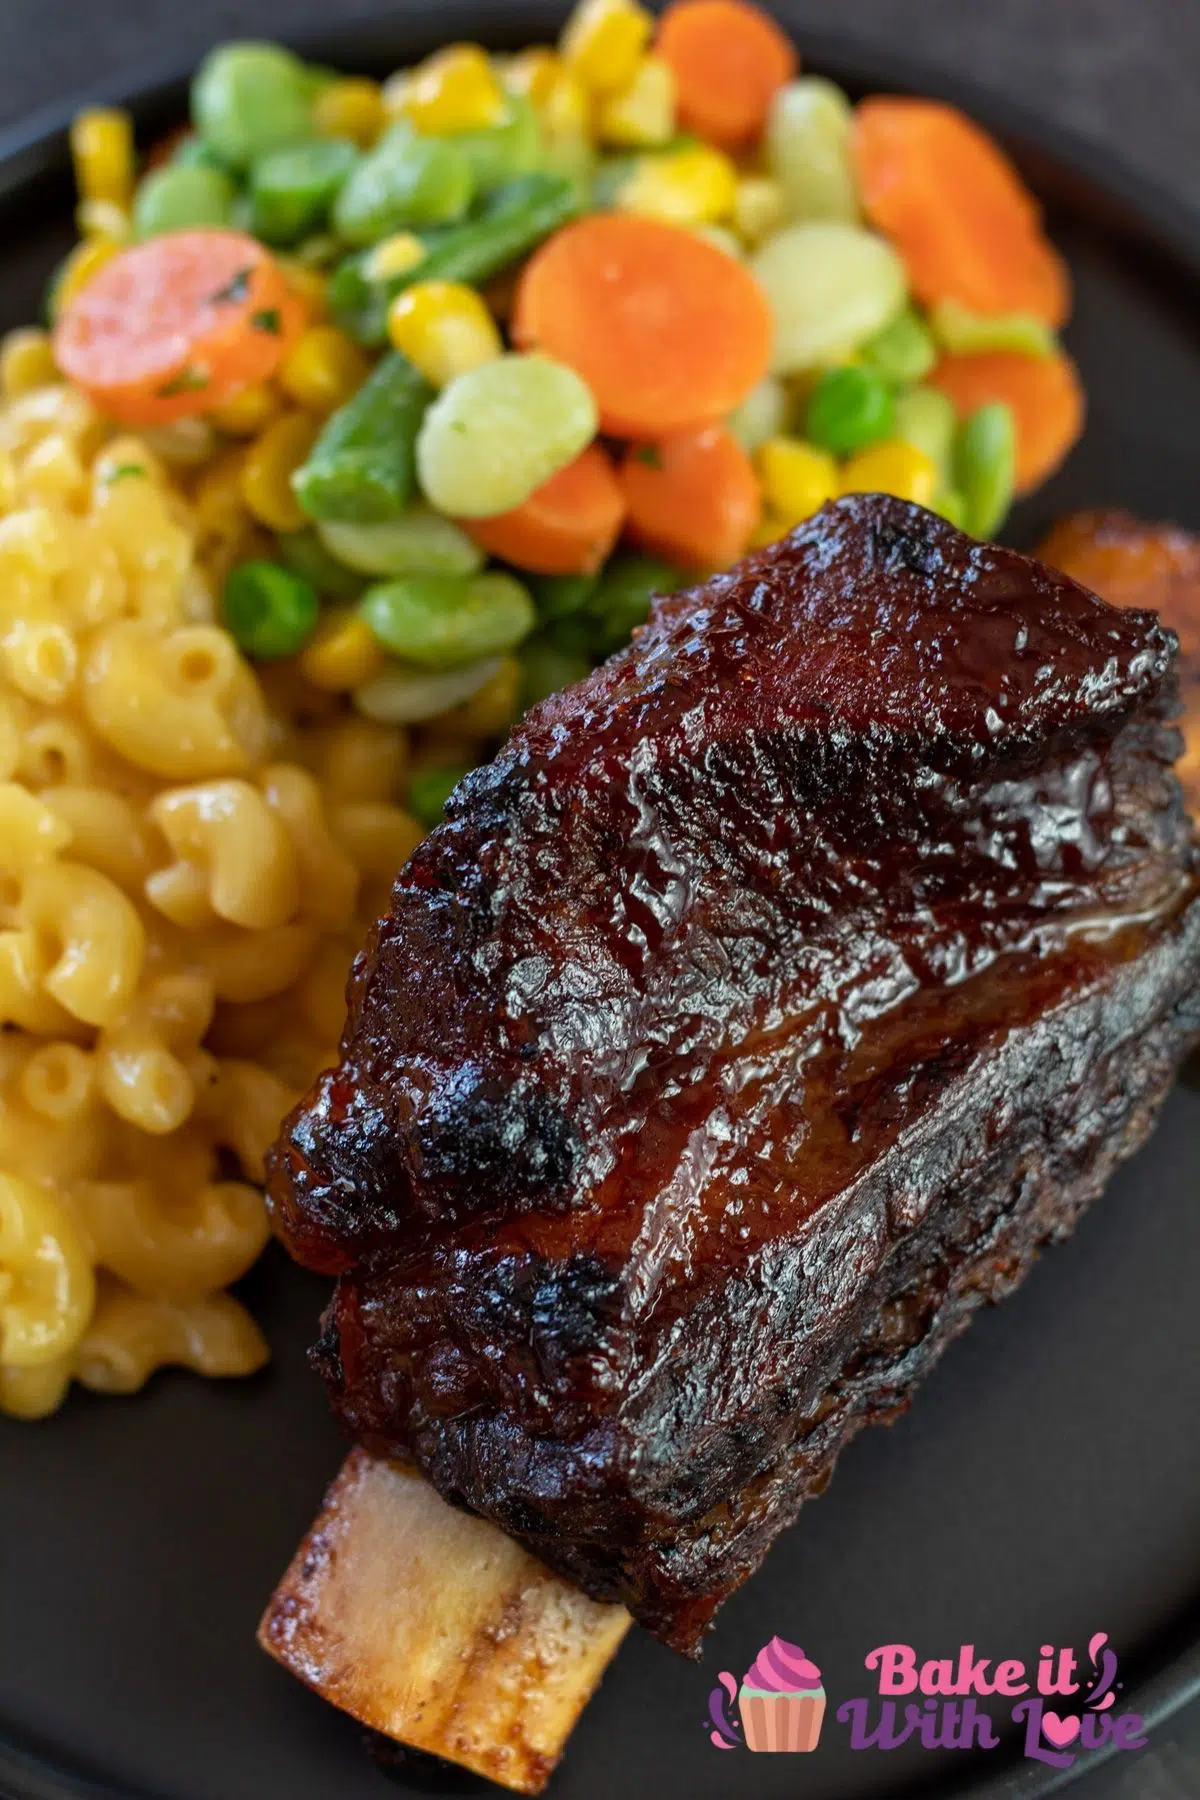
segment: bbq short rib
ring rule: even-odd
[[[893,1417],[974,1309],[1012,1289],[1044,1243],[1061,1238],[1150,1128],[1179,1058],[1200,1033],[1198,860],[1175,776],[1175,639],[1150,613],[1116,610],[1027,558],[973,542],[921,509],[874,495],[830,505],[784,543],[697,589],[660,601],[636,642],[581,684],[533,709],[492,764],[469,777],[405,870],[355,969],[342,1060],[287,1122],[272,1174],[273,1209],[300,1261],[340,1277],[315,1356],[347,1429],[372,1448],[416,1462],[444,1496],[493,1520],[596,1598],[619,1599],[665,1642],[693,1653],[718,1606],[755,1568],[860,1426]]]

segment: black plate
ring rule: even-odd
[[[936,1657],[972,1641],[986,1656],[1034,1658],[1042,1642],[1080,1645],[1104,1629],[1122,1656],[1122,1706],[1157,1720],[1200,1690],[1200,1310],[1195,1299],[1200,1257],[1200,1092],[1177,1089],[1153,1143],[1122,1173],[1069,1247],[1049,1254],[1022,1291],[954,1348],[897,1429],[869,1433],[848,1451],[829,1498],[809,1508],[754,1582],[727,1606],[699,1669],[634,1633],[581,1722],[553,1788],[559,1800],[805,1794],[820,1800],[915,1794],[1045,1795],[1061,1778],[998,1750],[968,1762],[961,1753],[850,1754],[836,1730],[813,1758],[724,1757],[709,1746],[703,1718],[717,1669],[740,1671],[773,1633],[804,1643],[823,1668],[831,1702],[868,1691],[861,1660],[874,1645],[901,1639]],[[58,1420],[33,1428],[0,1421],[0,1789],[19,1800],[385,1800],[397,1787],[363,1755],[356,1727],[304,1691],[254,1648],[254,1624],[343,1451],[304,1359],[323,1289],[272,1254],[244,1286],[276,1352],[272,1369],[255,1381],[219,1387],[165,1375],[133,1402],[74,1397]],[[1069,507],[1113,502],[1200,528],[1195,441],[1200,409],[1200,223],[1091,150],[933,72],[804,31],[805,61],[852,87],[931,91],[958,102],[1007,139],[1045,199],[1076,276],[1079,303],[1067,338],[1085,373],[1092,411],[1087,438],[1064,472],[1013,520],[1013,540],[1026,544]],[[0,213],[5,251],[4,326],[31,318],[52,259],[70,239],[63,110],[0,142]],[[411,0],[389,19],[301,46],[323,60],[381,72],[456,37],[512,47],[550,37],[565,10],[558,4]],[[180,117],[182,82],[146,82],[130,98],[148,137]]]

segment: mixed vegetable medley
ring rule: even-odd
[[[1013,499],[1055,470],[1082,428],[1078,373],[1055,337],[1070,310],[1069,278],[1016,171],[983,131],[950,106],[882,95],[854,104],[831,82],[800,72],[795,49],[768,15],[742,0],[676,0],[658,21],[633,0],[582,0],[557,44],[503,57],[460,43],[380,83],[309,65],[269,43],[228,43],[211,53],[192,83],[191,124],[137,167],[129,118],[114,110],[84,112],[72,128],[82,237],[49,292],[52,338],[18,333],[4,348],[10,383],[53,368],[170,463],[207,533],[205,554],[225,627],[254,660],[294,659],[301,678],[375,720],[421,727],[471,703],[492,733],[622,644],[646,614],[650,597],[777,539],[835,494],[880,489],[933,507],[980,537],[996,534]],[[465,765],[417,762],[408,804],[429,825]]]

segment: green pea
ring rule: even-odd
[[[826,371],[820,378],[810,398],[806,412],[805,435],[809,440],[836,455],[851,455],[893,435],[896,409],[894,397],[886,381],[870,369],[855,364]]]
[[[322,595],[335,600],[357,599],[364,585],[361,576],[342,562],[328,549],[315,529],[309,528],[293,532],[278,534],[276,541],[280,554],[288,568]]]
[[[944,473],[948,472],[957,430],[957,418],[953,404],[942,391],[929,387],[917,387],[896,400],[894,435],[903,442],[923,451]]]
[[[405,120],[391,127],[368,156],[362,158],[338,195],[332,212],[336,231],[348,242],[357,246],[368,246],[399,230],[447,225],[461,218],[472,199],[474,184],[470,159],[450,138],[420,137]]]
[[[486,193],[512,179],[529,173],[539,166],[542,146],[540,129],[534,108],[523,95],[509,95],[509,117],[498,125],[450,135],[448,141],[466,156],[471,169],[475,190],[479,193]]]
[[[538,638],[527,643],[522,649],[520,659],[522,667],[521,706],[523,712],[539,701],[585,678],[591,671],[591,661],[587,655],[562,649],[546,639]]]
[[[456,763],[431,766],[413,771],[409,781],[408,808],[420,823],[431,829],[441,821],[448,799],[460,782],[470,771],[470,765]]]
[[[651,599],[656,594],[668,594],[677,590],[685,579],[679,570],[661,561],[643,557],[616,557],[607,567],[594,594],[588,603],[587,611],[597,624],[597,646],[602,654],[608,654],[625,644],[637,626],[644,623],[649,613]]]
[[[251,170],[249,188],[255,234],[271,244],[290,245],[312,232],[323,223],[339,191],[361,159],[355,145],[343,139],[327,138],[278,149],[257,160]]]
[[[1000,528],[1012,503],[1015,483],[1016,435],[1014,416],[1010,407],[998,401],[979,408],[961,426],[955,447],[954,462],[955,486],[961,490],[966,505],[966,527],[976,538],[991,539]]]
[[[923,380],[937,361],[937,350],[932,333],[912,307],[906,307],[890,324],[863,345],[861,354],[864,365],[895,387],[906,387]]]
[[[289,570],[268,561],[249,561],[233,569],[226,582],[222,598],[222,616],[226,628],[246,654],[258,660],[276,660],[296,653],[318,622],[319,602],[313,586]]]
[[[582,610],[596,589],[599,579],[598,574],[587,575],[535,576],[530,579],[529,584],[540,619],[544,622],[551,622],[577,614]]]
[[[235,198],[235,189],[227,174],[214,167],[169,164],[150,173],[138,187],[133,206],[133,223],[137,238],[144,239],[171,232],[205,226],[225,226],[229,221]]]
[[[363,616],[381,643],[411,665],[437,670],[457,667],[508,651],[529,634],[536,624],[536,612],[529,591],[513,576],[496,572],[470,577],[446,575],[414,574],[369,588],[359,605]]]
[[[235,42],[218,47],[203,61],[193,81],[191,95],[192,118],[199,134],[221,158],[233,168],[247,168],[256,158],[280,146],[312,135],[312,87],[305,64],[281,46],[256,42]]]
[[[1012,352],[1042,359],[1050,358],[1058,351],[1057,336],[1044,321],[1031,313],[1019,312],[993,316],[975,314],[956,301],[946,300],[937,304],[931,312],[930,321],[936,339],[945,350],[953,354],[980,354],[994,352]]]

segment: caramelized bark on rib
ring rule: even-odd
[[[1025,557],[976,544],[921,510],[874,495],[831,505],[783,544],[699,589],[659,602],[638,641],[585,682],[535,709],[494,762],[461,785],[441,826],[397,878],[391,907],[356,966],[342,1061],[288,1121],[272,1177],[275,1217],[297,1256],[341,1278],[317,1355],[343,1419],[368,1444],[413,1455],[443,1494],[489,1516],[599,1598],[619,1599],[670,1643],[692,1650],[721,1600],[754,1566],[860,1424],[900,1408],[927,1364],[984,1298],[1005,1290],[1044,1239],[1065,1230],[1111,1163],[1143,1133],[1189,1032],[1198,952],[1190,833],[1173,776],[1174,638],[1150,614],[1116,611]]]

